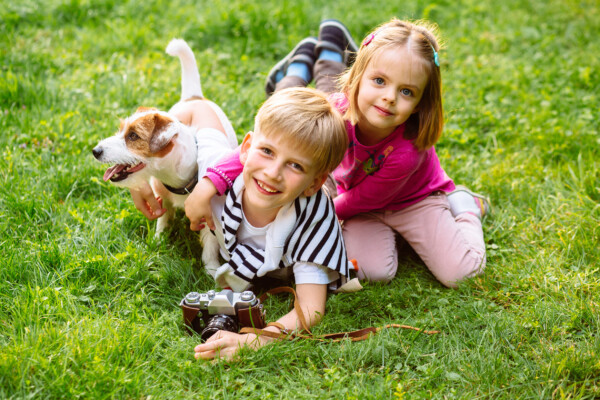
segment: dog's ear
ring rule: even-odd
[[[175,134],[176,130],[172,125],[173,121],[169,118],[165,116],[158,114],[154,114],[153,119],[154,125],[152,129],[152,135],[149,144],[149,148],[152,153],[156,153],[164,149],[168,145]]]

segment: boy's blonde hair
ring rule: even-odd
[[[276,135],[291,143],[300,150],[311,155],[318,173],[331,172],[341,161],[348,146],[348,140],[344,121],[340,113],[329,102],[326,94],[311,88],[294,87],[275,92],[260,108],[255,119],[255,131],[259,132],[267,137]]]
[[[441,47],[437,39],[437,26],[425,21],[408,22],[394,19],[376,28],[367,35],[360,48],[353,66],[340,77],[341,90],[348,96],[349,106],[344,116],[354,124],[358,123],[358,112],[357,99],[361,79],[367,67],[375,56],[382,51],[388,51],[403,46],[423,60],[424,67],[429,74],[429,79],[417,109],[419,110],[408,118],[406,134],[408,139],[414,140],[414,144],[420,151],[431,147],[438,141],[441,135],[443,126],[443,112],[441,92],[442,87],[440,69],[435,56]]]

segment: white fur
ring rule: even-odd
[[[193,97],[204,97],[202,91],[200,81],[200,77],[193,52],[185,41],[181,39],[174,39],[167,45],[166,52],[172,56],[178,56],[181,62],[182,74],[182,84],[181,101]]]
[[[195,137],[196,129],[182,124],[170,114],[160,110],[144,110],[133,114],[123,122],[124,129],[119,131],[113,136],[100,141],[94,149],[94,155],[100,162],[114,165],[123,164],[134,166],[143,162],[146,167],[113,184],[136,190],[150,180],[154,194],[161,197],[167,212],[157,220],[156,235],[159,236],[169,224],[169,220],[173,217],[175,208],[183,208],[187,195],[178,195],[167,190],[163,183],[175,188],[184,187],[193,177],[197,170],[198,163]],[[167,128],[161,132],[159,139],[173,142],[173,149],[164,157],[144,157],[130,152],[126,144],[125,137],[127,126],[139,119],[154,115],[155,113],[171,120]],[[168,54],[179,57],[181,65],[181,102],[194,97],[203,97],[198,70],[193,52],[184,40],[174,38],[166,48]],[[202,259],[207,271],[212,274],[219,266],[219,244],[207,227],[200,232],[203,248]],[[227,141],[232,149],[238,145],[235,133],[226,116],[219,106],[206,100],[219,117],[226,131]]]

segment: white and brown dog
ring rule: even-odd
[[[113,136],[100,141],[92,151],[94,156],[98,161],[113,165],[104,173],[104,181],[110,181],[118,186],[136,189],[150,181],[155,196],[160,197],[167,212],[157,220],[156,235],[160,234],[167,226],[174,213],[174,208],[182,208],[185,200],[198,181],[198,175],[205,172],[198,169],[198,165],[211,164],[205,160],[198,160],[198,152],[196,134],[203,126],[187,126],[169,113],[153,108],[140,107],[135,113],[121,122],[118,132]],[[203,98],[199,75],[194,54],[186,42],[180,39],[173,39],[167,47],[167,53],[180,59],[182,74],[181,86],[182,86],[181,100],[171,108],[170,112],[183,102],[201,99],[211,107],[225,131],[225,135],[221,135],[224,149],[228,151],[238,145],[233,127],[220,107]],[[210,272],[218,267],[219,246],[215,238],[205,227],[200,234],[203,245],[202,259],[206,268]]]

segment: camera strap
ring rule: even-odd
[[[380,327],[369,327],[353,331],[326,334],[322,335],[315,335],[310,331],[298,302],[297,295],[294,289],[290,287],[279,287],[266,292],[259,298],[262,303],[268,296],[283,293],[291,293],[294,297],[294,308],[303,329],[303,332],[290,332],[281,324],[277,322],[269,322],[267,326],[275,326],[282,332],[278,333],[258,328],[248,327],[242,328],[239,333],[244,334],[252,333],[258,336],[261,335],[277,339],[292,340],[296,338],[300,338],[321,341],[331,341],[336,342],[348,339],[352,341],[359,341],[364,340],[375,334],[383,329],[394,328],[414,330],[426,334],[430,335],[439,333],[439,331],[429,331],[407,325],[395,324],[390,324]]]

